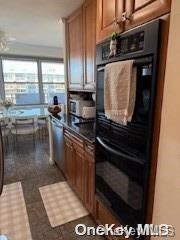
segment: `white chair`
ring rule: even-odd
[[[15,135],[15,142],[19,141],[18,140],[18,136],[23,135],[32,135],[33,139],[33,143],[35,143],[35,136],[38,129],[36,119],[35,117],[17,117],[13,119],[12,120],[12,125],[11,132],[14,137]]]

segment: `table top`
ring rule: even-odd
[[[33,117],[31,116],[37,117],[41,117],[48,116],[48,107],[44,106],[34,106],[30,107],[12,107],[8,110],[4,108],[1,108],[0,111],[0,118],[4,118],[6,117],[10,118],[17,117]]]

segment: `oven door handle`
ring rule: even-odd
[[[119,151],[115,149],[114,149],[106,144],[100,137],[96,137],[96,139],[100,145],[104,148],[109,152],[117,156],[126,158],[127,159],[137,163],[143,165],[143,160],[141,160],[137,158],[133,157],[121,152],[122,151]]]

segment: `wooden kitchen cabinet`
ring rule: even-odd
[[[94,205],[95,187],[95,165],[94,152],[94,148],[92,145],[86,144],[85,147],[85,153],[84,170],[84,202],[86,206],[86,207],[89,211],[89,212],[93,214],[94,210]]]
[[[96,29],[97,27],[96,36],[96,41],[97,43],[102,41],[109,37],[110,37],[113,32],[117,32],[119,33],[123,31],[122,12],[123,14],[124,8],[124,4],[125,4],[124,0],[97,0],[97,16]]]
[[[84,47],[83,45],[84,53],[84,89],[95,89],[95,57],[96,37],[96,0],[86,0],[83,6],[83,29]]]
[[[79,9],[69,17],[66,20],[65,18],[67,50],[68,80],[68,90],[95,90],[95,58],[96,36],[96,0],[86,0],[80,9]]]
[[[64,149],[65,153],[64,151],[65,157],[65,174],[67,178],[70,183],[70,184],[74,185],[75,183],[75,162],[73,158],[73,149],[72,140],[65,132],[64,137]]]
[[[85,206],[89,211],[91,213],[93,213],[94,207],[95,179],[95,169],[94,152],[94,148],[92,144],[87,143],[83,140],[70,132],[69,130],[65,130],[64,134],[65,142],[65,174],[67,179],[71,186],[83,202]]]
[[[74,161],[76,166],[75,173],[75,182],[74,187],[77,193],[81,199],[82,201],[83,199],[83,184],[84,178],[83,174],[84,168],[84,150],[83,141],[80,139],[74,138],[73,136],[73,141],[74,157]]]
[[[126,6],[124,16],[125,16],[124,21],[125,19],[125,30],[127,30],[134,27],[147,22],[169,12],[170,12],[171,6],[171,0],[126,0]]]
[[[134,27],[142,24],[159,17],[169,12],[171,8],[171,0],[115,0],[97,0],[97,10],[96,39],[97,43],[102,41],[102,40],[106,39],[115,31],[119,33],[125,31]]]
[[[82,89],[83,87],[84,72],[83,55],[83,24],[82,26],[83,18],[83,12],[82,8],[80,8],[72,15],[68,18],[67,17],[66,26],[66,30],[67,54],[68,74],[68,80],[69,88],[74,89]]]

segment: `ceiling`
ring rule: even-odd
[[[79,7],[83,0],[0,0],[0,30],[5,32],[8,36],[13,37],[17,40],[14,44],[18,43],[34,45],[38,46],[59,47],[63,47],[63,40],[64,36],[63,31],[63,24],[60,19],[69,15],[74,10]]]

